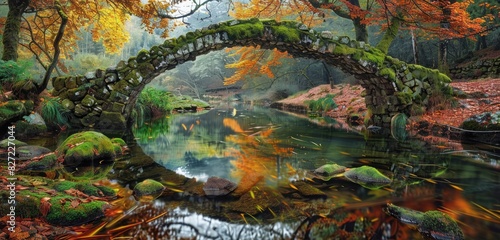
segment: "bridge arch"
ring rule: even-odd
[[[365,101],[374,125],[385,127],[390,126],[391,117],[398,113],[412,114],[420,112],[428,106],[432,95],[437,94],[451,94],[450,78],[436,70],[413,64],[409,64],[389,56],[366,43],[354,41],[345,36],[338,37],[327,31],[317,32],[299,23],[290,21],[278,22],[271,20],[262,21],[257,19],[234,20],[212,25],[206,28],[188,33],[175,39],[166,40],[163,44],[153,47],[149,50],[141,50],[137,55],[119,63],[115,67],[88,73],[83,76],[56,77],[52,79],[55,96],[59,96],[64,107],[70,110],[72,127],[92,127],[100,129],[123,129],[130,125],[132,112],[139,94],[148,83],[160,74],[190,60],[195,60],[197,56],[228,47],[241,46],[260,46],[265,49],[276,49],[287,52],[295,57],[320,59],[331,65],[338,67],[347,73],[354,75],[366,90]]]

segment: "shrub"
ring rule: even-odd
[[[40,113],[43,118],[48,126],[50,125],[51,127],[60,126],[58,127],[64,126],[64,125],[69,127],[70,126],[68,122],[70,110],[67,109],[62,106],[59,98],[52,98],[48,99],[45,99],[41,105],[41,109]]]
[[[307,101],[308,106],[310,111],[317,112],[323,112],[331,110],[336,108],[338,106],[337,105],[333,99],[335,95],[329,94],[324,97],[314,100]]]

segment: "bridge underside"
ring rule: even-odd
[[[404,113],[409,116],[423,112],[433,95],[451,94],[451,88],[447,85],[451,80],[445,75],[435,70],[403,62],[386,55],[377,49],[364,43],[351,40],[347,37],[335,37],[329,31],[316,32],[296,22],[260,21],[256,19],[242,21],[237,20],[216,24],[202,30],[197,30],[175,39],[166,40],[162,45],[152,47],[150,50],[141,50],[137,56],[121,62],[115,67],[88,73],[84,76],[53,77],[54,95],[59,96],[64,107],[70,110],[72,114],[71,123],[73,127],[91,127],[101,129],[123,129],[130,126],[133,120],[131,116],[138,96],[145,86],[158,75],[173,68],[186,61],[195,60],[197,56],[228,47],[241,46],[260,46],[265,49],[276,49],[287,52],[295,57],[320,59],[331,65],[338,67],[347,73],[354,75],[366,90],[365,100],[373,125],[389,128],[392,116],[398,113]]]

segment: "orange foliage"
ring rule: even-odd
[[[244,19],[257,17],[258,18],[271,18],[280,21],[284,18],[292,16],[296,16],[295,20],[299,21],[308,26],[312,26],[320,24],[323,20],[324,13],[318,9],[312,6],[312,5],[309,1],[297,0],[293,1],[267,0],[252,0],[248,3],[235,2],[233,11],[229,14],[237,19]]]
[[[475,34],[482,32],[484,29],[481,25],[485,20],[481,18],[471,19],[470,15],[467,11],[468,6],[473,3],[473,0],[467,0],[460,2],[451,3],[448,1],[438,1],[430,2],[423,0],[384,1],[378,0],[379,6],[385,11],[372,11],[362,20],[366,24],[376,25],[380,24],[386,26],[388,18],[396,17],[404,21],[402,28],[422,30],[418,32],[428,38],[441,38],[439,39],[455,38],[467,36],[471,37]],[[449,22],[449,27],[444,27],[441,23]],[[450,11],[449,16],[443,12]]]
[[[414,29],[421,29],[421,34],[431,38],[452,38],[468,36],[482,32],[484,30],[481,25],[487,20],[492,18],[491,14],[481,18],[472,19],[466,9],[475,1],[471,0],[457,1],[453,2],[441,0],[437,1],[417,0],[378,0],[371,2],[367,2],[365,6],[361,7],[353,4],[347,0],[336,0],[321,4],[321,6],[317,8],[311,5],[311,0],[282,1],[274,0],[252,0],[246,4],[235,4],[235,7],[231,15],[238,18],[264,17],[279,20],[286,17],[297,16],[297,20],[301,21],[308,26],[312,26],[321,23],[325,17],[326,9],[333,10],[341,16],[353,19],[360,19],[363,24],[367,25],[388,26],[392,17],[397,17],[404,21],[404,27]],[[445,28],[440,25],[441,21],[446,21],[450,23],[450,28]],[[452,11],[448,17],[443,12],[446,10]]]
[[[249,135],[239,134],[226,137],[226,141],[233,143],[238,147],[232,149],[229,154],[237,159],[231,162],[235,166],[235,170],[231,173],[236,177],[241,177],[241,183],[246,183],[251,185],[264,178],[275,174],[276,168],[276,156],[290,156],[293,150],[292,148],[283,148],[278,145],[280,141],[271,137],[273,130],[272,128]],[[244,132],[235,119],[224,119],[224,125],[230,127],[237,132]]]
[[[235,68],[236,70],[235,74],[228,78],[225,78],[224,83],[226,85],[230,85],[235,83],[247,77],[256,77],[260,75],[265,75],[269,78],[274,78],[274,74],[271,69],[271,67],[280,65],[283,58],[290,58],[287,52],[281,52],[274,48],[272,51],[268,51],[260,49],[260,45],[255,47],[247,47],[231,48],[226,51],[233,51],[230,56],[240,55],[239,60],[234,63],[228,64],[224,67],[229,68]]]

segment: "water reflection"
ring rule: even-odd
[[[161,199],[149,206],[151,217],[168,210],[168,215],[152,222],[145,228],[135,229],[133,235],[151,239],[162,234],[177,238],[197,236],[201,239],[242,239],[253,238],[274,239],[305,238],[322,239],[331,238],[420,239],[421,235],[384,213],[383,209],[388,202],[420,211],[440,210],[457,219],[467,239],[495,239],[500,237],[500,200],[492,194],[500,190],[500,177],[497,166],[498,156],[485,150],[478,152],[464,150],[460,143],[441,142],[431,143],[413,139],[399,142],[392,139],[368,137],[329,126],[319,126],[307,120],[291,116],[278,111],[255,108],[249,111],[246,106],[236,106],[237,112],[230,109],[215,109],[204,113],[189,115],[174,115],[161,120],[161,130],[155,131],[155,121],[134,131],[139,147],[160,166],[204,182],[210,176],[216,176],[247,184],[248,204],[261,189],[263,195],[273,192],[282,197],[279,209],[258,211],[254,213],[239,212],[234,206],[235,197],[208,200],[185,192],[168,204]],[[349,181],[341,176],[324,181],[309,178],[309,173],[321,165],[335,163],[351,168],[363,166],[374,167],[392,179],[391,185],[378,189],[369,189]],[[120,177],[138,178],[146,175],[145,167],[131,169],[130,165],[122,165],[129,170]],[[311,197],[297,187],[299,182],[304,182],[321,192],[320,196]],[[131,221],[145,218],[144,211],[131,216]],[[118,162],[115,171],[122,171]],[[182,186],[184,180],[177,183]]]

